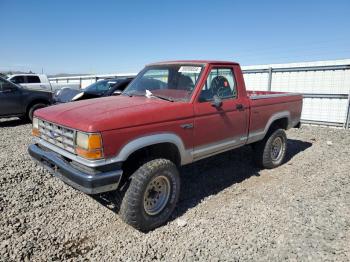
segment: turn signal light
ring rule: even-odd
[[[76,148],[76,152],[78,155],[87,159],[101,159],[103,157],[102,150],[97,150],[91,151],[80,148]]]
[[[38,137],[40,136],[40,132],[39,129],[33,128],[32,131],[32,135]]]
[[[78,155],[87,159],[99,159],[103,158],[103,148],[101,135],[97,133],[89,134],[90,133],[77,132],[76,141],[76,152]]]

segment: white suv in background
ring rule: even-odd
[[[72,84],[73,83],[67,84],[69,83],[50,83],[50,82],[47,76],[43,74],[15,74],[13,75],[9,75],[7,79],[12,82],[16,84],[19,84],[24,87],[28,89],[40,90],[45,91],[54,91],[63,87],[69,87],[75,89],[80,89],[80,84],[76,83]]]

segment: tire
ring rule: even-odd
[[[32,123],[34,111],[38,109],[46,107],[47,105],[43,103],[37,103],[39,104],[35,104],[30,107],[28,111],[28,118]]]
[[[277,129],[268,135],[261,141],[253,145],[254,155],[254,159],[256,163],[259,167],[270,169],[280,166],[284,162],[287,149],[287,139],[285,131],[282,129]]]
[[[24,116],[20,116],[19,119],[23,122],[29,122],[29,120],[28,115],[22,115]]]
[[[178,171],[174,163],[165,159],[155,159],[144,164],[134,172],[131,178],[130,184],[123,198],[120,209],[120,215],[123,221],[137,229],[144,232],[147,232],[162,225],[168,220],[174,209],[178,200],[180,192],[180,179]]]

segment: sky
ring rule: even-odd
[[[235,61],[243,65],[251,65],[341,59],[350,58],[350,0],[316,1],[312,0],[274,1],[197,0],[191,0],[103,1],[82,1],[64,0],[54,1],[0,0],[0,71],[13,70],[43,72],[47,74],[68,73],[127,73],[139,71],[146,64],[157,61],[189,59],[209,59]]]

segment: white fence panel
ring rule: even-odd
[[[340,70],[334,71],[328,70],[330,71],[315,71],[293,72],[276,72],[272,74],[272,91],[281,91],[290,92],[307,93],[340,94],[347,94],[350,83],[350,74],[349,70]]]
[[[250,90],[256,91],[263,90],[267,90],[268,84],[268,80],[269,74],[267,73],[252,73],[250,74],[244,74],[244,78],[246,86],[247,89]]]
[[[317,121],[332,123],[337,123],[341,124],[345,121],[347,114],[347,103],[348,103],[347,99],[338,99],[316,98],[303,98],[303,109],[301,118],[304,120],[309,120],[319,122]]]
[[[303,107],[302,118],[305,122],[315,123],[316,122],[340,126],[349,125],[348,117],[349,107],[349,99],[347,99],[350,92],[350,58],[345,60],[325,61],[300,63],[267,65],[249,66],[243,67],[244,77],[246,84],[248,90],[266,90],[288,92],[295,92],[305,94]],[[271,78],[271,86],[269,86],[269,78]],[[316,97],[323,96],[323,98]]]

